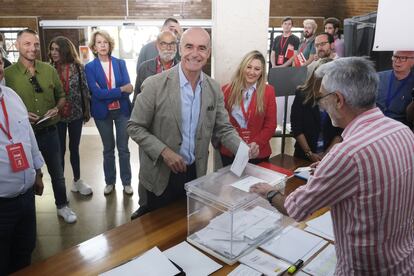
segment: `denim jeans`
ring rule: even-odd
[[[113,124],[115,124],[116,132],[116,144],[118,152],[120,172],[120,177],[123,185],[131,185],[131,177],[130,154],[128,146],[128,141],[129,137],[126,131],[128,119],[120,110],[111,110],[105,120],[95,120],[96,125],[100,134],[103,145],[103,163],[106,185],[114,185],[116,182],[115,150],[115,141]]]
[[[31,187],[26,193],[11,199],[0,199],[0,275],[7,275],[24,267],[30,265],[32,251],[34,250],[36,241],[36,225],[35,204],[34,191]]]
[[[61,158],[58,132],[56,128],[51,129],[49,126],[49,131],[38,133],[35,134],[38,145],[41,152],[45,161],[48,171],[51,177],[52,185],[53,190],[55,199],[55,203],[58,209],[59,209],[67,205],[68,203],[66,192],[65,181]]]
[[[70,160],[72,168],[74,180],[78,180],[80,177],[80,166],[79,147],[81,136],[83,123],[83,119],[81,118],[68,123],[64,122],[59,122],[57,125],[60,142],[60,150],[62,162],[62,167],[64,171],[65,166],[64,166],[66,147],[66,135],[68,131],[69,137],[69,142]]]

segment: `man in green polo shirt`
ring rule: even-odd
[[[68,223],[74,223],[77,219],[76,215],[68,206],[65,183],[61,159],[58,134],[56,124],[59,120],[58,110],[62,108],[65,102],[65,95],[58,75],[55,69],[48,64],[40,61],[36,59],[40,49],[39,37],[34,30],[26,29],[19,32],[17,36],[16,45],[19,52],[19,61],[5,70],[5,75],[6,85],[13,89],[20,96],[27,108],[29,115],[29,119],[33,127],[38,145],[46,163],[51,178],[57,209],[57,213]]]

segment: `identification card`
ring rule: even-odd
[[[284,56],[282,55],[278,55],[277,61],[277,65],[282,65],[284,62]]]
[[[9,158],[11,166],[13,172],[17,172],[22,171],[28,168],[29,168],[29,166],[25,152],[22,144],[21,143],[17,143],[15,144],[7,145],[6,148]]]
[[[120,103],[118,100],[113,102],[109,104],[108,105],[108,109],[111,110],[115,110],[120,109]]]

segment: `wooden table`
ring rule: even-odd
[[[67,275],[96,275],[108,270],[141,254],[155,246],[159,247],[161,251],[173,246],[185,240],[187,235],[187,216],[186,201],[179,201],[165,208],[160,209],[145,215],[135,220],[115,228],[82,243],[78,245],[65,250],[43,261],[34,264],[14,274],[15,275],[56,275],[60,276]],[[310,164],[303,160],[286,155],[279,155],[274,157],[270,161],[271,163],[288,169],[293,170],[298,167]],[[305,182],[297,178],[290,178],[287,183],[285,192],[289,193]],[[224,266],[213,275],[226,275],[239,264],[230,266],[213,258]]]

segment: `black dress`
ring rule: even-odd
[[[303,103],[305,97],[305,93],[297,89],[296,94],[291,110],[291,128],[293,136],[296,137],[303,133],[312,152],[316,152],[318,138],[321,131],[321,118],[320,111],[318,106],[313,106],[313,102]],[[331,120],[328,115],[322,127],[322,131],[324,143],[324,150],[328,148],[335,136],[339,136],[342,132],[342,128],[337,128],[332,125]],[[296,140],[294,156],[307,159],[304,152]]]

